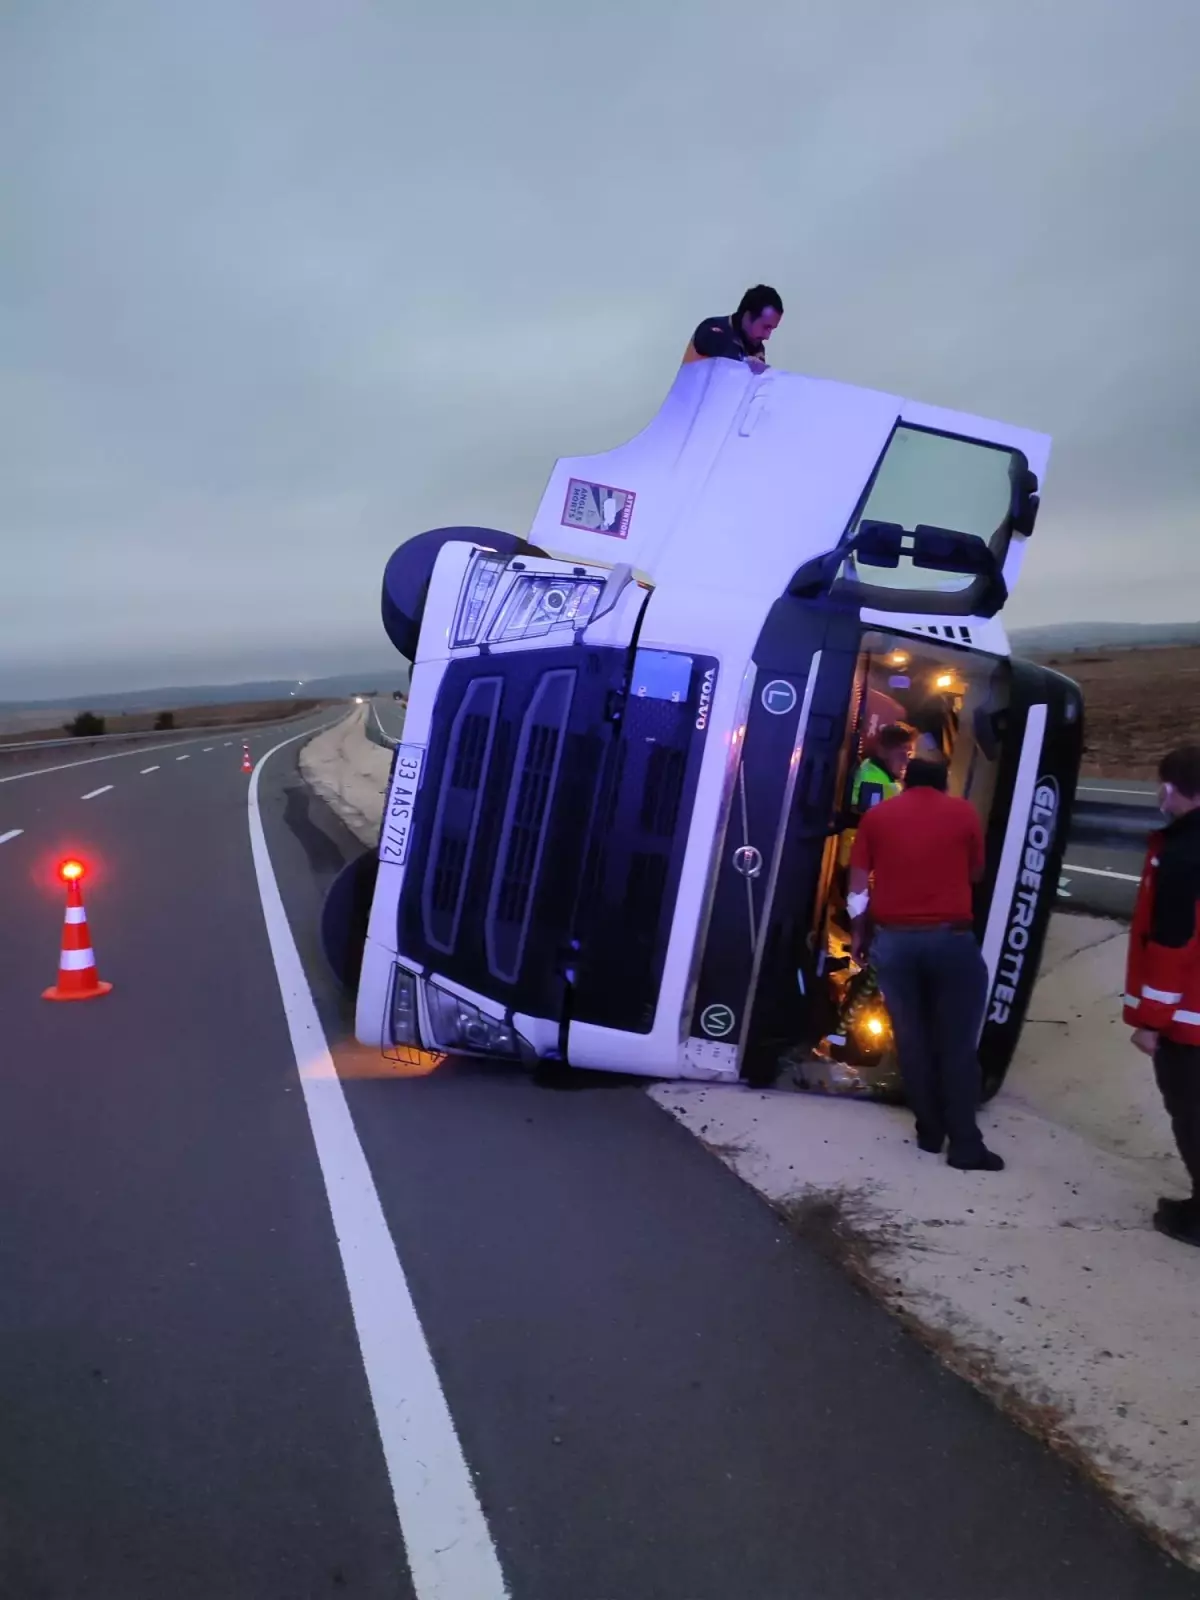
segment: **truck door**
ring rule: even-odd
[[[1049,919],[1055,905],[1082,754],[1083,736],[1082,698],[1076,683],[1049,669],[1019,661],[1013,663],[1009,718],[1004,728],[997,799],[987,832],[988,873],[976,922],[990,978],[989,1000],[979,1044],[985,1096],[993,1095],[1002,1083],[1014,1055],[1036,978]]]
[[[749,1081],[769,1081],[777,1067],[776,1041],[792,1042],[806,1030],[811,987],[798,972],[827,849],[837,828],[833,802],[846,759],[847,711],[854,696],[860,629],[857,614],[787,595],[774,604],[754,651],[755,686],[690,1016],[690,1035],[727,1054]]]

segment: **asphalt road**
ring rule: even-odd
[[[1152,1549],[1087,1486],[938,1365],[635,1086],[606,1079],[560,1093],[511,1072],[452,1065],[413,1081],[350,1041],[350,1014],[321,971],[315,926],[323,888],[357,845],[300,782],[294,741],[267,760],[257,783],[269,879],[260,894],[237,741],[213,740],[0,782],[0,1005],[5,1046],[0,1081],[0,1386],[0,1595],[23,1600],[298,1600],[327,1595],[489,1600],[501,1590],[464,1581],[455,1550],[482,1530],[513,1600],[1165,1600],[1200,1595],[1200,1581]],[[47,1005],[63,911],[52,867],[69,850],[89,861],[84,900],[108,998],[78,1007]],[[308,978],[276,974],[289,922]],[[435,1544],[420,1508],[462,1518],[455,1536]],[[256,757],[296,727],[252,740]],[[324,1028],[338,1076],[322,1072]],[[269,910],[276,881],[285,918]]]
[[[1076,909],[1128,919],[1132,914],[1143,863],[1142,846],[1132,843],[1124,848],[1101,848],[1073,845],[1068,848],[1059,890],[1059,904],[1064,909]],[[1145,804],[1148,830],[1163,821],[1157,807],[1156,785],[1124,780],[1085,779],[1078,784],[1077,793],[1080,798],[1094,802],[1110,798],[1125,805]]]

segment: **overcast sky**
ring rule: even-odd
[[[429,525],[471,520],[525,532],[555,456],[606,449],[641,428],[662,400],[691,327],[761,278],[781,288],[788,312],[771,348],[774,363],[1052,431],[1056,448],[1014,624],[1076,619],[1184,620],[1200,616],[1200,205],[1200,7],[1195,0],[763,0],[758,5],[619,0],[580,8],[552,0],[276,0],[8,0],[0,26],[0,146],[4,150],[0,506],[0,697],[331,670],[387,657],[376,604],[383,561],[402,537]]]

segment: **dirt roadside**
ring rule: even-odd
[[[1153,781],[1161,755],[1178,743],[1200,741],[1200,645],[1057,653],[1030,657],[1076,681],[1084,692],[1085,736],[1084,775]]]

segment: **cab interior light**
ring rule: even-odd
[[[851,1026],[856,1036],[873,1045],[881,1044],[890,1034],[889,1021],[884,1010],[872,1008],[861,1013],[853,1019]]]

